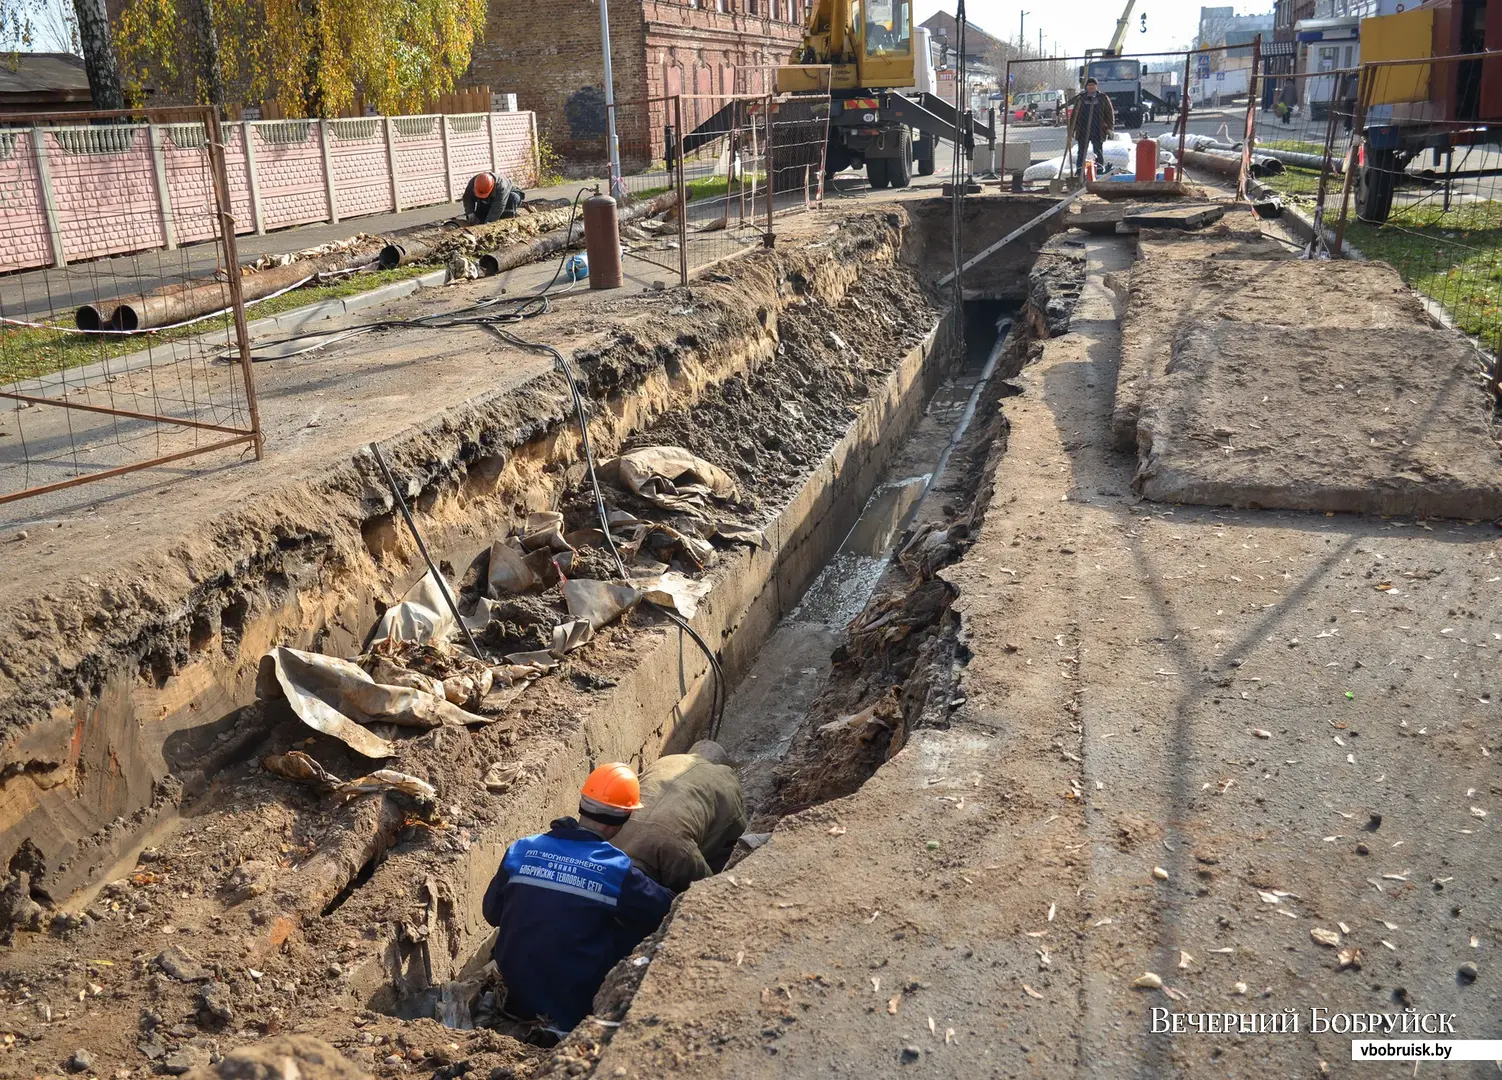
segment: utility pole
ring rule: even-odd
[[[1040,58],[1044,55],[1043,44],[1043,32],[1041,28],[1039,30],[1039,41],[1038,54]]]
[[[610,163],[610,188],[612,196],[619,199],[623,193],[615,111],[614,107],[615,101],[612,70],[608,8],[608,0],[598,0],[600,8],[603,64],[607,118],[607,134]]]
[[[1025,50],[1025,44],[1026,40],[1025,33],[1025,21],[1026,15],[1030,13],[1025,10],[1021,10],[1019,20],[1019,54]]]

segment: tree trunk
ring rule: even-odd
[[[198,0],[189,6],[195,23],[200,71],[199,92],[224,115],[226,100],[225,89],[221,69],[217,33],[214,22],[214,0]]]
[[[73,0],[87,77],[95,110],[117,110],[126,108],[120,71],[114,48],[104,0]]]

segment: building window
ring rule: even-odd
[[[754,16],[758,14],[758,0],[746,0],[746,10],[748,14]]]

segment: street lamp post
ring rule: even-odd
[[[603,64],[607,118],[607,134],[611,176],[610,181],[611,194],[619,200],[623,189],[622,185],[618,138],[616,129],[615,102],[611,58],[608,6],[608,0],[598,0],[600,8]]]

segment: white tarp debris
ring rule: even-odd
[[[375,641],[390,640],[420,643],[445,640],[458,629],[444,597],[445,591],[452,599],[453,593],[449,586],[429,572],[406,592],[399,603],[388,609],[381,618],[375,636]]]
[[[734,498],[736,490],[733,478],[716,466],[680,447],[670,446],[654,446],[631,451],[605,463],[602,468],[606,473],[615,475],[626,488],[661,508],[698,516],[706,512],[708,496],[724,499]]]
[[[262,659],[257,684],[258,695],[267,701],[285,696],[298,717],[315,730],[331,735],[364,756],[380,759],[394,754],[392,745],[359,725],[384,722],[406,727],[428,728],[490,723],[493,719],[469,713],[440,696],[407,687],[377,683],[355,663],[334,657],[277,646]]]
[[[641,592],[631,585],[590,579],[576,578],[563,583],[562,591],[570,615],[587,620],[592,629],[597,630],[636,606],[642,598]]]

